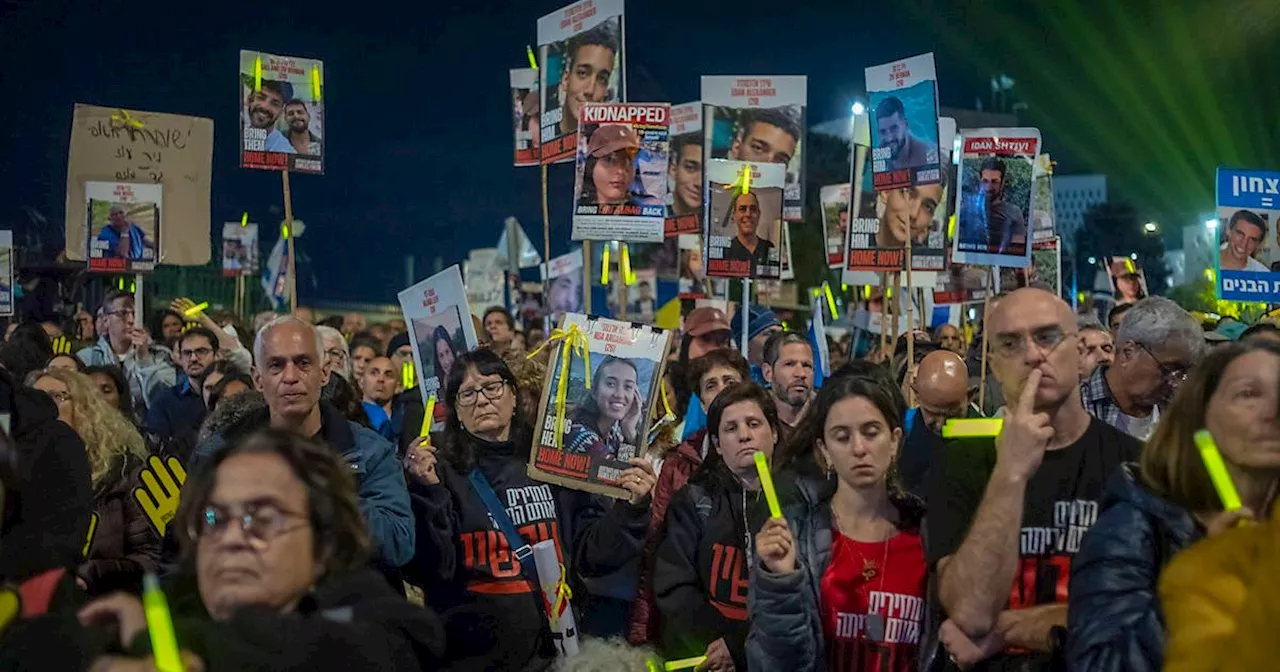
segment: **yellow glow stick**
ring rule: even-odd
[[[751,166],[748,165],[743,167],[742,184],[742,194],[747,194],[749,193],[751,178]]]
[[[610,257],[610,251],[611,243],[606,243],[603,247],[602,253],[601,282],[602,285],[607,285],[609,281],[609,275],[610,265],[609,261]]]
[[[823,285],[829,309],[833,320],[838,319],[837,306],[829,283],[824,281]]]
[[[290,234],[289,227],[287,223],[282,223],[282,237],[287,240]]]
[[[420,437],[428,436],[431,427],[433,423],[433,418],[436,401],[436,395],[432,394],[428,398],[425,408],[424,417],[420,431]]]
[[[193,317],[197,316],[210,306],[207,301],[196,305],[194,305],[184,310],[183,313],[186,317]]]
[[[629,245],[624,242],[621,246],[621,252],[620,269],[624,284],[631,285],[635,283],[635,278],[631,270],[629,254]]]
[[[770,512],[772,518],[782,518],[782,514],[766,458],[763,452],[757,451],[754,455],[754,459],[761,483],[761,487],[764,492]]]
[[[313,98],[315,101],[319,101],[321,97],[321,88],[319,67],[314,63],[311,72],[311,79]]]
[[[942,430],[943,439],[958,438],[980,438],[995,437],[999,435],[1002,429],[1003,422],[1002,418],[954,418],[946,421]]]
[[[1242,503],[1215,442],[1209,431],[1202,429],[1194,433],[1193,438],[1212,483],[1226,511],[1234,511],[1243,507]]]
[[[184,668],[180,656],[173,624],[166,598],[155,575],[147,572],[143,578],[143,600],[145,619],[157,670],[161,672],[183,672]]]
[[[526,45],[526,52],[529,63],[531,68],[535,70],[539,69],[535,57],[534,52],[530,45]]]
[[[247,223],[248,215],[247,211],[242,214],[241,227],[243,228],[247,227]]]
[[[402,385],[405,389],[409,389],[413,387],[414,379],[415,378],[414,365],[412,362],[405,362],[402,366]]]
[[[254,69],[254,91],[261,91],[262,71],[262,60],[260,56],[255,58]]]
[[[699,656],[690,658],[669,661],[664,664],[664,670],[668,672],[679,670],[695,668],[706,661],[706,656]]]
[[[1136,274],[1136,268],[1134,263],[1132,259],[1126,259],[1124,263],[1127,272],[1131,274]]]

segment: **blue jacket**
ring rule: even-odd
[[[359,503],[365,518],[378,559],[387,566],[398,567],[409,562],[415,553],[415,526],[404,476],[392,444],[372,430],[346,419],[341,412],[326,402],[321,402],[322,428],[318,437],[326,441],[347,461],[356,477]],[[230,440],[269,425],[269,411],[265,407],[222,433],[213,435],[197,446],[191,457],[193,468]]]
[[[1136,465],[1126,464],[1112,477],[1100,503],[1100,515],[1084,537],[1072,561],[1069,589],[1067,655],[1068,669],[1094,672],[1158,670],[1163,668],[1164,626],[1156,590],[1159,573],[1172,556],[1203,534],[1189,512],[1151,493],[1138,481]]]
[[[136,356],[130,357],[122,368],[129,385],[135,408],[149,408],[154,398],[161,389],[174,386],[177,378],[177,371],[173,364],[170,351],[162,346],[152,344],[149,350],[150,357],[147,363],[141,364]],[[93,345],[82,349],[75,354],[86,366],[100,366],[105,365],[121,367],[121,359],[113,350],[107,337],[103,336]]]
[[[207,413],[201,390],[196,388],[188,378],[184,375],[180,384],[170,388],[161,389],[156,395],[146,414],[144,426],[147,431],[161,438],[189,437],[192,444]]]

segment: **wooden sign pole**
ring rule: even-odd
[[[297,310],[296,260],[295,251],[293,217],[289,176],[289,171],[285,168],[282,172],[282,178],[285,214],[285,222],[288,262],[288,278],[287,289],[289,296],[290,314]]]

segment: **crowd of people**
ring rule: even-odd
[[[414,351],[403,319],[368,325],[361,315],[258,314],[249,326],[178,299],[143,326],[133,296],[115,291],[69,324],[14,322],[0,349],[0,670],[157,670],[142,593],[145,576],[161,577],[184,664],[188,670],[647,670],[692,657],[698,670],[1213,670],[1236,654],[1262,661],[1271,577],[1263,561],[1276,545],[1272,506],[1280,476],[1280,328],[1270,323],[1204,325],[1169,300],[1152,296],[1114,309],[1106,326],[1047,292],[1027,287],[994,299],[972,342],[957,325],[910,333],[859,359],[833,338],[834,369],[817,385],[812,341],[761,306],[729,316],[716,307],[697,307],[684,317],[661,382],[672,405],[642,423],[634,365],[608,357],[595,368],[591,396],[567,420],[565,451],[612,455],[615,438],[646,445],[618,480],[627,496],[615,499],[533,479],[527,470],[547,364],[542,330],[524,329],[500,306],[475,319],[480,346],[466,353],[436,338],[440,432],[425,433],[423,396],[406,370]],[[1193,438],[1201,429],[1213,436],[1243,507],[1224,507]],[[551,544],[566,588],[549,600],[532,557],[538,544]],[[1000,417],[999,435],[943,438],[951,419]],[[767,461],[782,515],[771,514],[756,454]]]

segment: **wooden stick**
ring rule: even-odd
[[[989,315],[990,305],[990,288],[988,288],[984,300],[984,305],[982,327],[981,350],[981,372],[978,404],[980,411],[986,415],[985,394],[987,371],[988,345],[988,327],[987,319]]]
[[[889,293],[888,289],[890,274],[886,272],[881,274],[882,304],[881,310],[880,333],[880,348],[882,352],[888,342],[888,329],[889,325],[888,312]]]
[[[905,252],[906,290],[908,299],[907,306],[907,363],[906,374],[907,382],[910,382],[911,374],[914,368],[914,312],[914,290],[912,286],[912,244],[910,231],[908,231]],[[914,396],[911,386],[907,386],[907,403],[908,407],[914,406]]]
[[[892,305],[890,306],[892,322],[889,344],[892,349],[896,349],[896,340],[899,335],[899,318],[901,311],[901,307],[899,303],[900,297],[899,292],[895,291]],[[898,290],[901,280],[901,272],[893,272],[893,286],[894,290]]]
[[[548,195],[548,183],[547,164],[543,163],[541,167],[541,184],[542,210],[544,230],[544,259],[543,292],[542,298],[544,307],[549,307],[550,263],[551,256],[550,245]]]
[[[288,280],[287,287],[291,314],[297,310],[297,292],[295,246],[294,241],[295,235],[291,199],[291,194],[288,168],[282,171],[282,178],[285,214],[285,225],[288,230],[287,244],[288,264]]]

